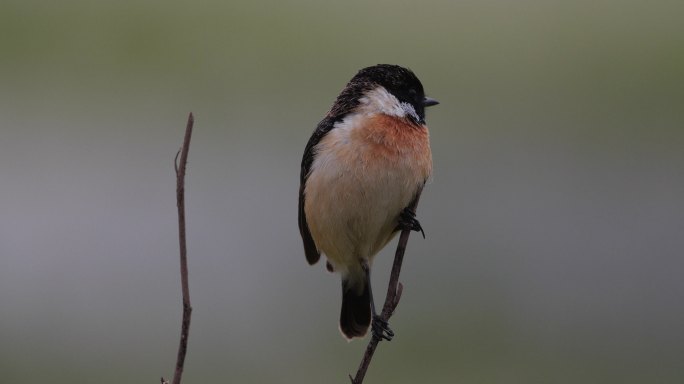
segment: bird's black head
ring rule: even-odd
[[[370,92],[376,91],[380,86],[398,101],[397,108],[403,108],[405,114],[417,123],[424,123],[425,115],[425,107],[432,106],[438,104],[436,100],[426,97],[421,82],[411,70],[397,65],[383,64],[373,66],[362,69],[353,77],[339,96],[330,113],[338,114],[334,112],[347,113],[371,97]],[[383,101],[384,105],[390,109],[390,105]]]

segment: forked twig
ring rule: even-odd
[[[380,317],[381,321],[388,322],[399,302],[402,294],[403,286],[399,281],[399,277],[404,255],[411,229],[404,229],[401,233],[397,247],[391,273],[386,297]],[[349,376],[352,384],[362,384],[364,378],[373,356],[378,345],[382,339],[373,334],[370,340],[360,364],[355,377]],[[409,207],[414,214],[422,191],[422,187],[417,193],[416,197]]]

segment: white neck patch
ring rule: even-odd
[[[360,103],[358,110],[360,112],[370,114],[375,114],[380,113],[401,118],[410,117],[417,122],[421,121],[414,108],[410,103],[401,102],[393,95],[381,86],[378,87],[370,91],[366,92],[364,96],[359,99]]]

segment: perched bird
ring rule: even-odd
[[[342,305],[340,317],[340,330],[347,339],[365,336],[373,319],[372,331],[377,337],[391,338],[392,332],[376,314],[370,283],[370,266],[374,256],[402,229],[423,231],[409,205],[418,197],[426,181],[431,176],[432,162],[428,130],[425,124],[425,107],[436,105],[437,101],[425,96],[422,84],[411,70],[395,65],[381,64],[361,69],[341,92],[327,114],[314,131],[306,146],[301,165],[298,221],[307,261],[312,265],[318,261],[321,253],[326,254],[328,271],[340,273],[342,278]]]

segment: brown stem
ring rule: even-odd
[[[399,281],[399,277],[406,247],[411,230],[405,228],[401,233],[397,247],[391,273],[386,297],[381,314],[379,316],[383,321],[388,322],[397,306],[401,297],[403,286]],[[371,336],[370,340],[354,378],[350,377],[352,384],[362,384],[364,378],[373,356],[381,338]],[[422,188],[418,190],[416,197],[408,207],[415,213],[422,189]]]
[[[182,317],[181,334],[174,376],[172,382],[174,384],[180,384],[182,375],[188,340],[192,308],[190,302],[188,276],[185,219],[184,184],[188,154],[194,121],[193,113],[189,113],[188,119],[182,148],[176,156],[174,164],[177,180],[176,190],[178,214],[180,255],[180,266],[182,293],[183,312]],[[178,162],[178,157],[180,153],[180,162]]]

